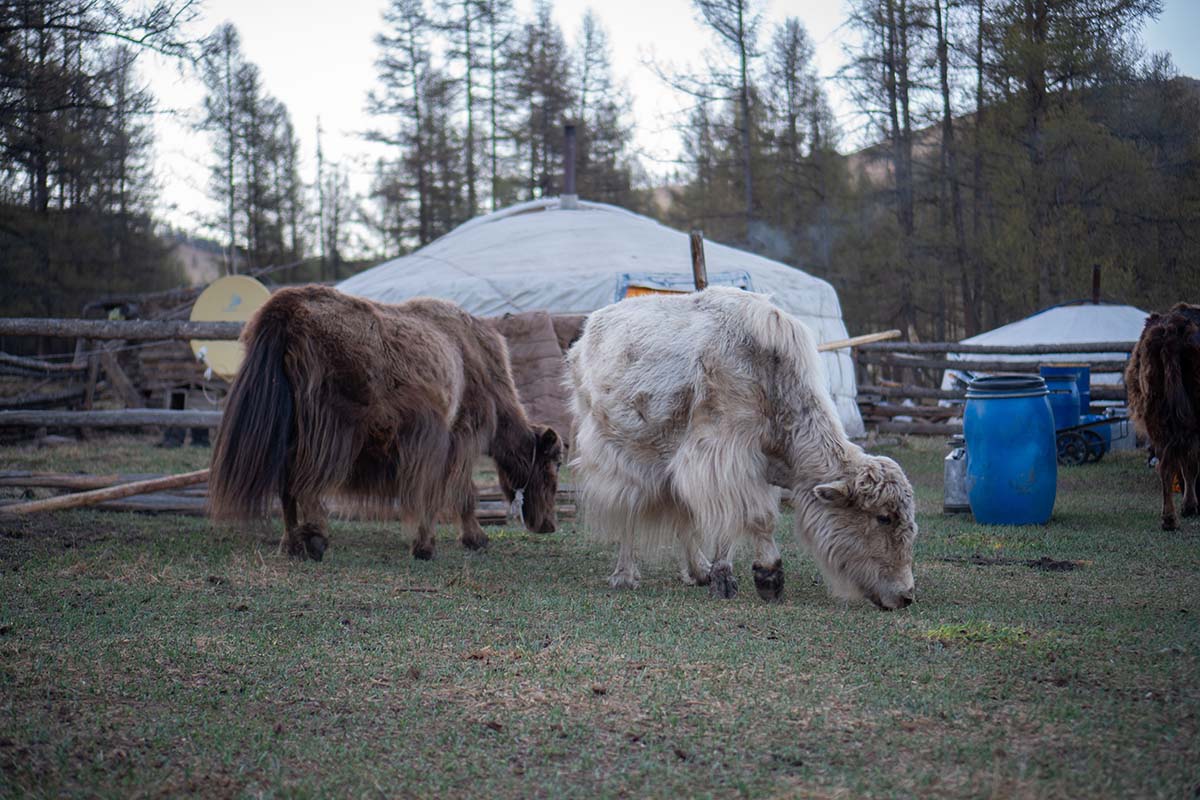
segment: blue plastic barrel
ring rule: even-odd
[[[970,381],[964,413],[964,429],[968,457],[967,486],[970,505],[976,521],[985,524],[1042,524],[1049,520],[1055,502],[1057,471],[1055,425],[1044,380],[1034,376],[995,375]]]
[[[1044,379],[1051,375],[1064,374],[1075,374],[1076,382],[1078,388],[1081,417],[1090,413],[1090,366],[1085,363],[1055,363],[1053,364],[1044,364],[1039,367],[1040,373]]]
[[[1066,428],[1075,426],[1080,423],[1080,404],[1076,372],[1050,374],[1043,376],[1045,385],[1049,393],[1049,402],[1053,413],[1055,428],[1060,430]]]

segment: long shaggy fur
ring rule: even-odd
[[[1179,303],[1165,315],[1151,314],[1126,367],[1125,380],[1130,411],[1138,427],[1148,438],[1158,456],[1163,495],[1162,527],[1168,531],[1178,526],[1174,504],[1172,486],[1177,479],[1184,490],[1182,515],[1190,516],[1198,514],[1197,485],[1200,480],[1200,307]]]
[[[802,538],[839,594],[868,597],[890,607],[911,596],[911,542],[916,533],[911,486],[892,460],[869,456],[848,441],[831,399],[813,337],[802,323],[777,309],[763,296],[731,289],[712,288],[690,296],[630,299],[593,313],[569,355],[569,381],[576,419],[574,466],[587,525],[598,536],[623,543],[613,585],[633,585],[637,578],[632,551],[648,552],[677,541],[683,552],[685,581],[706,582],[705,568],[727,563],[736,544],[749,538],[756,546],[756,579],[779,558],[773,539],[781,484],[800,498],[797,525]],[[812,492],[825,484],[834,485],[823,500]],[[887,533],[873,519],[888,517]]]
[[[293,554],[320,557],[327,542],[321,498],[334,494],[363,510],[417,520],[420,557],[432,556],[432,521],[435,514],[450,506],[462,516],[464,545],[479,546],[487,542],[474,519],[475,494],[470,474],[480,453],[492,454],[511,500],[517,489],[523,489],[525,520],[532,530],[553,530],[554,496],[561,446],[554,431],[528,423],[514,386],[503,339],[489,324],[442,300],[418,299],[399,305],[375,304],[318,285],[280,290],[261,308],[242,336],[248,355],[233,386],[214,451],[210,484],[210,513],[216,519],[244,519],[267,516],[277,496],[282,502],[287,531],[283,546]]]

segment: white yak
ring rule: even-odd
[[[898,465],[889,458],[870,455],[848,440],[834,407],[812,335],[802,323],[775,307],[766,296],[717,286],[695,294],[631,298],[594,312],[568,357],[575,426],[573,468],[587,525],[620,546],[610,585],[635,588],[640,580],[636,554],[673,542],[678,545],[684,582],[708,586],[714,595],[729,598],[738,591],[731,564],[735,548],[742,539],[751,540],[755,554],[753,569],[757,592],[766,600],[780,598],[783,584],[782,560],[774,538],[781,486],[791,489],[796,531],[835,595],[848,598],[866,597],[883,610],[908,606],[913,600],[912,550],[917,531],[912,486]]]

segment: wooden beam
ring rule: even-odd
[[[0,507],[0,515],[21,515],[74,508],[93,505],[106,501],[114,500],[202,483],[208,481],[209,469],[203,469],[183,474],[137,482],[72,494],[68,494],[46,499],[14,504]]]
[[[86,387],[76,386],[56,392],[33,394],[28,394],[15,397],[0,399],[0,410],[10,410],[30,408],[44,408],[65,404],[70,405],[80,401],[84,398]],[[102,381],[100,386],[105,386]]]
[[[124,339],[132,341],[159,340],[189,340],[193,339],[230,340],[239,338],[243,323],[236,322],[196,322],[181,320],[95,320],[39,318],[0,318],[0,336],[32,335],[37,336],[83,337],[91,339]]]
[[[945,436],[963,433],[962,424],[948,423],[941,424],[926,422],[906,422],[888,421],[886,422],[879,422],[873,425],[879,432],[915,435],[926,435]]]
[[[837,340],[819,344],[817,348],[818,352],[825,352],[853,347],[857,347],[867,344],[883,341],[889,339],[897,338],[903,334],[897,329],[885,331]]]
[[[901,368],[912,368],[951,369],[986,372],[1037,373],[1041,362],[1035,361],[994,361],[959,359],[909,357],[897,352],[871,352],[860,349],[859,356],[861,361]],[[1087,361],[1092,373],[1123,372],[1127,360],[1104,359]]]
[[[0,364],[11,366],[30,372],[46,374],[60,374],[65,373],[69,376],[79,375],[86,368],[86,364],[78,365],[71,363],[52,363],[39,359],[17,356],[6,353],[0,352]]]
[[[119,364],[115,351],[120,344],[121,340],[116,340],[103,348],[100,354],[100,363],[110,384],[127,408],[140,408],[145,406],[141,394]]]
[[[944,406],[884,404],[860,403],[860,411],[864,417],[878,417],[893,418],[903,416],[935,420],[961,417],[963,412],[963,406],[954,407]]]
[[[864,384],[859,386],[857,390],[860,398],[865,395],[877,395],[881,397],[893,397],[919,399],[965,399],[965,390],[947,390],[930,388],[911,385],[899,385],[893,386]]]
[[[125,409],[121,410],[82,411],[24,410],[0,411],[0,427],[62,427],[109,428],[150,426],[219,427],[222,415],[220,411],[149,409]]]

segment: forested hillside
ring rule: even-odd
[[[609,29],[589,10],[564,31],[549,0],[518,11],[512,0],[380,0],[372,34],[375,66],[371,84],[351,87],[368,116],[358,139],[371,154],[369,163],[324,150],[319,129],[301,132],[244,48],[235,20],[212,27],[192,0],[127,3],[104,0],[0,0],[0,314],[73,314],[97,295],[178,285],[161,213],[176,202],[155,180],[154,115],[161,112],[144,76],[144,53],[161,52],[205,90],[202,105],[188,111],[210,201],[188,233],[216,241],[226,273],[298,265],[284,279],[337,280],[363,264],[409,252],[482,212],[561,192],[564,122],[579,125],[578,192],[582,198],[620,205],[805,269],[836,285],[852,331],[899,326],[918,339],[959,338],[1087,293],[1093,263],[1103,266],[1105,297],[1156,309],[1196,295],[1200,275],[1200,84],[1176,71],[1167,55],[1146,52],[1139,31],[1162,10],[1160,0],[853,0],[837,36],[846,54],[837,74],[822,74],[802,18],[764,17],[765,0],[692,0],[691,11],[709,40],[691,67],[647,61],[639,67],[684,100],[688,110],[677,119],[682,145],[669,167],[647,160],[637,137],[659,122],[635,117],[628,78],[614,69],[612,39],[637,32]]]

